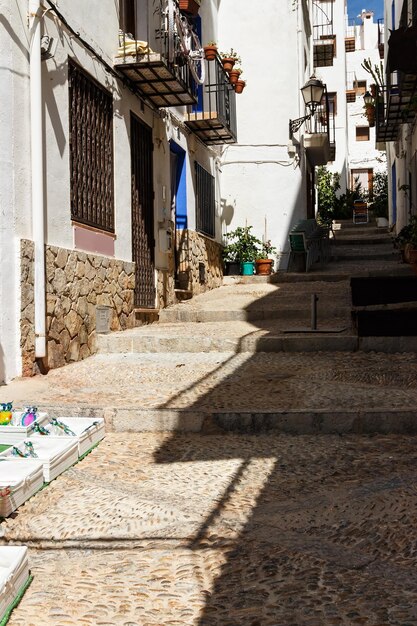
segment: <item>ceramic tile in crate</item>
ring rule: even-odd
[[[9,422],[7,419],[0,420],[0,443],[6,443],[15,444],[27,438],[30,434],[34,432],[37,426],[46,423],[49,419],[47,412],[40,412],[36,411],[33,413],[34,421],[30,416],[30,412],[23,410],[21,411],[13,410],[10,411],[11,417]],[[4,411],[0,410],[0,416],[7,413]],[[24,419],[27,414],[30,419]],[[0,405],[0,407],[5,405]]]
[[[13,606],[21,593],[26,587],[30,581],[30,574],[28,560],[28,550],[26,546],[0,546],[0,623]]]
[[[103,418],[77,417],[62,417],[58,418],[50,418],[49,424],[44,424],[41,433],[34,433],[32,438],[36,438],[42,435],[43,429],[47,430],[51,436],[63,436],[76,437],[79,443],[79,456],[83,455],[97,443],[105,437],[105,426]]]
[[[25,463],[13,457],[9,457],[0,459],[0,517],[6,517],[9,515],[33,495],[42,487],[44,482],[42,461],[34,459],[25,459]]]
[[[31,460],[36,459],[42,462],[44,478],[45,482],[50,482],[74,463],[78,461],[78,441],[68,437],[39,436],[24,440],[0,454],[0,458],[15,459],[23,463],[30,459]]]

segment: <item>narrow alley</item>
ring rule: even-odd
[[[366,273],[377,255],[380,275],[409,275],[409,267],[401,264],[386,235],[375,233],[370,225],[354,232],[345,224],[332,242],[332,262],[308,273],[276,275],[273,282],[257,278],[225,279],[226,286],[165,310],[160,323],[100,337],[100,354],[41,376],[13,381],[6,391],[19,405],[34,397],[53,415],[104,415],[107,436],[86,458],[60,476],[2,523],[2,543],[28,545],[34,580],[10,620],[10,625],[195,626],[307,626],[369,624],[384,626],[417,624],[417,588],[414,522],[417,511],[415,425],[417,358],[414,352],[392,353],[388,342],[383,350],[359,351],[351,320],[350,275]],[[311,293],[319,295],[318,332],[309,331]]]

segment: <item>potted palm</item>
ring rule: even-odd
[[[240,263],[240,273],[243,275],[252,275],[254,271],[255,260],[259,255],[262,244],[260,240],[251,233],[252,226],[246,226],[244,227],[238,227],[233,231],[225,235],[228,242],[224,247],[223,258],[225,258]]]

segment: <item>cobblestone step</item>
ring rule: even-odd
[[[279,308],[244,310],[239,309],[233,310],[208,310],[166,309],[160,312],[160,323],[183,323],[187,322],[200,323],[227,321],[287,320],[292,320],[296,319],[309,320],[311,316],[310,300],[310,296],[303,297],[303,301],[298,305],[280,302]],[[350,305],[335,305],[319,296],[318,307],[318,314],[320,319],[325,314],[327,318],[337,317],[339,318],[346,314],[347,309]]]
[[[84,416],[95,417],[99,414],[104,416],[107,432],[130,432],[134,433],[159,432],[185,432],[209,435],[220,433],[238,433],[242,434],[281,433],[296,435],[363,434],[383,433],[402,434],[417,434],[416,412],[412,409],[392,409],[382,408],[343,410],[333,408],[329,409],[300,409],[238,410],[220,411],[212,410],[208,407],[201,409],[142,409],[135,406],[111,407],[83,406],[81,413],[79,404],[65,405],[48,404],[43,407],[50,415],[58,418],[67,416],[69,412],[75,416],[79,414]]]

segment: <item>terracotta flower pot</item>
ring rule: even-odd
[[[256,274],[259,275],[269,275],[272,273],[272,269],[273,259],[260,259],[256,260]]]
[[[238,79],[235,85],[234,84],[235,92],[238,94],[242,93],[243,89],[245,88],[246,82],[243,80]]]
[[[194,17],[198,15],[198,13],[200,6],[200,2],[197,0],[179,0],[179,6],[180,10]]]
[[[235,85],[238,80],[241,73],[241,71],[240,70],[232,69],[229,73],[229,80],[232,85]]]
[[[222,58],[222,61],[223,67],[226,72],[230,72],[232,70],[234,65],[236,61],[234,58],[230,57],[225,57],[227,58]]]
[[[204,47],[204,49],[205,59],[208,61],[212,61],[216,59],[217,53],[217,46],[212,46],[208,45]]]

